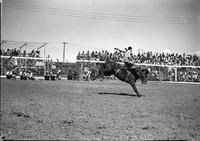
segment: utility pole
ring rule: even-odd
[[[0,14],[1,18],[2,19],[2,12],[3,2],[4,1],[0,0]],[[0,29],[2,32],[2,25],[1,27],[2,23],[2,20],[1,21],[0,25]]]
[[[44,44],[37,48],[37,50],[42,49],[40,48],[44,48],[44,58],[43,56],[44,60],[43,59],[44,62],[44,76],[46,76],[46,71],[49,71],[49,69],[46,65],[47,60],[46,59],[46,47],[45,46],[49,43],[44,43]]]
[[[65,59],[65,46],[67,43],[68,42],[63,42],[63,46],[64,44],[63,49],[63,63]]]
[[[19,47],[20,51],[20,57],[22,57],[22,51],[21,53],[22,50],[21,49],[26,46],[27,46],[27,43],[25,43]],[[22,58],[20,58],[19,67],[19,72],[21,72],[22,60]]]

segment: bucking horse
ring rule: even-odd
[[[107,62],[105,63],[101,63],[100,66],[98,74],[95,74],[94,70],[93,72],[92,70],[91,76],[91,80],[95,80],[95,79],[99,78],[103,79],[105,77],[103,76],[108,76],[113,75],[118,78],[118,79],[131,85],[133,89],[139,98],[140,97],[142,96],[138,91],[135,84],[138,79],[141,79],[142,84],[146,84],[147,82],[148,75],[149,73],[148,69],[144,68],[143,69],[135,68],[127,68],[126,66],[116,62]]]

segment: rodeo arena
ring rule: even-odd
[[[53,53],[59,48],[61,51],[60,58],[54,58],[50,51],[50,47],[55,43],[52,41],[46,42],[29,40],[16,40],[11,38],[7,39],[5,35],[1,39],[1,47],[0,51],[1,61],[1,126],[0,141],[7,140],[129,140],[133,141],[138,140],[175,140],[200,141],[200,53],[185,53],[162,51],[163,52],[148,50],[136,46],[137,42],[133,40],[133,44],[119,48],[114,46],[112,51],[93,46],[76,47],[72,48],[78,52],[70,52],[72,45],[79,45],[73,42],[65,40],[58,42],[59,46],[53,47]],[[24,7],[15,7],[15,10],[29,10],[34,14],[34,12],[45,12],[51,16],[56,12],[57,16],[68,18],[68,15],[63,15],[58,12],[64,9],[43,9],[34,5],[30,5],[33,9],[28,9]],[[111,15],[99,13],[93,13],[96,17],[96,22],[104,16],[111,16],[113,24],[117,20],[116,15]],[[76,11],[83,14],[73,14],[74,10],[69,11],[75,19],[79,16],[90,14],[90,12]],[[13,0],[5,0],[5,9],[14,9],[14,7],[9,7]],[[74,59],[67,58],[70,53],[76,56]],[[12,28],[21,28],[21,25],[17,25]],[[128,22],[121,18],[119,22]],[[172,20],[168,20],[169,24],[174,24]],[[82,16],[83,20],[89,20]],[[136,21],[127,21],[133,23]],[[140,23],[143,25],[149,22],[145,23]],[[164,25],[167,23],[160,23]]]
[[[200,126],[199,118],[200,110],[199,102],[200,70],[200,59],[198,55],[184,54],[171,54],[147,52],[139,52],[135,55],[131,54],[135,64],[133,68],[127,68],[124,63],[120,61],[124,54],[117,51],[111,53],[106,50],[98,51],[83,51],[77,52],[76,60],[71,62],[67,62],[63,53],[63,60],[58,60],[53,61],[50,56],[45,54],[45,46],[49,43],[40,43],[22,42],[1,40],[1,94],[2,102],[1,116],[2,136],[6,139],[58,139],[109,140],[135,140],[176,139],[199,140]],[[134,88],[137,78],[143,80],[139,73],[146,69],[148,76],[148,82],[145,86],[138,81],[136,83],[137,88]],[[105,69],[104,76],[94,80],[94,76],[99,76],[101,69]],[[109,74],[105,73],[114,67]],[[62,49],[65,50],[65,43]]]

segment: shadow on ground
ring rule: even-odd
[[[102,92],[97,93],[100,95],[113,95],[126,96],[137,97],[137,95],[125,93],[112,93]]]

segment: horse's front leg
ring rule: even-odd
[[[142,96],[138,91],[134,82],[129,82],[129,83],[139,98],[140,97]]]
[[[135,85],[136,84],[133,84],[131,85],[138,97],[141,97],[142,96],[138,91]]]

